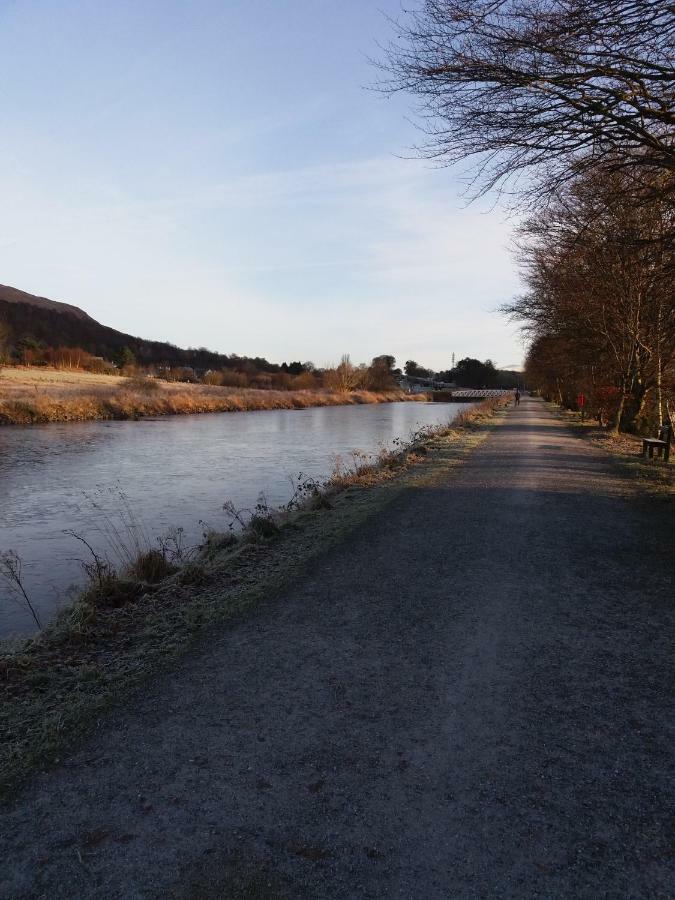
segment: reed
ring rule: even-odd
[[[339,392],[320,390],[282,391],[165,383],[152,379],[107,378],[107,383],[61,383],[57,380],[31,384],[3,380],[0,391],[0,425],[24,425],[101,419],[128,420],[168,415],[267,410],[285,410],[344,405],[370,404],[406,400],[426,400],[426,395],[409,395],[401,391],[381,392],[362,390]]]

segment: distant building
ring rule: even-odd
[[[410,393],[425,393],[438,390],[451,390],[457,386],[452,383],[438,381],[432,378],[424,378],[413,376],[403,375],[399,380],[399,385],[401,389]]]

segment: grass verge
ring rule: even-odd
[[[212,534],[198,557],[158,581],[128,578],[108,592],[95,583],[44,632],[0,652],[0,799],[9,800],[21,781],[34,767],[57,763],[70,744],[93,728],[98,716],[155,673],[167,668],[201,639],[206,642],[216,628],[245,615],[302,575],[309,565],[369,517],[379,512],[404,490],[434,483],[459,465],[500,419],[505,403],[493,399],[466,411],[447,428],[419,433],[411,443],[358,470],[342,471],[320,491],[310,490],[301,502],[283,511],[259,510],[255,514],[270,519],[267,527],[250,520],[239,536]]]
[[[635,435],[622,433],[614,435],[590,421],[581,422],[580,413],[563,409],[552,403],[547,403],[548,408],[576,434],[608,454],[623,473],[629,476],[633,486],[637,491],[650,494],[671,502],[675,499],[675,460],[671,457],[669,464],[659,459],[646,459],[642,454],[642,438]],[[675,455],[675,447],[670,451]]]

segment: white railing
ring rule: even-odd
[[[513,389],[451,389],[447,392],[452,393],[453,397],[462,398],[470,397],[483,398],[497,397],[513,393]]]

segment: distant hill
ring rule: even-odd
[[[94,355],[112,361],[120,360],[126,347],[131,351],[139,364],[147,366],[191,367],[197,370],[228,368],[247,369],[253,371],[276,372],[280,367],[260,358],[252,359],[213,352],[205,348],[183,349],[169,343],[149,340],[121,332],[99,323],[81,309],[73,305],[33,295],[12,287],[0,285],[0,324],[4,326],[3,342],[12,354],[18,354],[23,346],[34,343],[44,347],[79,347]]]
[[[56,300],[50,300],[46,297],[36,297],[35,294],[29,294],[16,288],[10,287],[5,284],[0,284],[0,300],[4,300],[7,303],[27,303],[31,306],[36,306],[40,309],[50,309],[55,312],[66,313],[79,319],[89,319],[90,323],[94,321],[91,317],[86,314],[79,306],[73,306],[69,303],[61,303]]]
[[[62,313],[66,313],[82,320],[87,319],[94,321],[81,309],[73,305],[30,294],[10,286],[0,285],[0,300],[9,303],[27,304],[42,309],[51,310]]]

